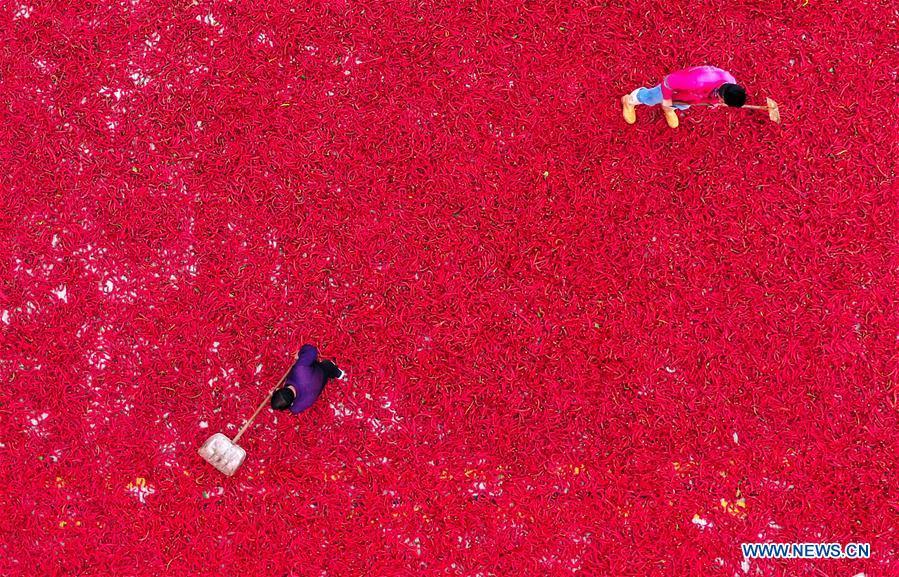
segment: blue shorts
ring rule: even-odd
[[[642,87],[637,90],[636,98],[639,103],[644,105],[651,106],[660,105],[663,99],[661,83],[649,89]],[[684,104],[673,104],[673,107],[680,110],[688,109],[691,106]]]

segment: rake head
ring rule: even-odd
[[[778,105],[775,101],[770,98],[766,98],[766,102],[768,110],[770,120],[780,124],[781,119]]]
[[[209,438],[198,451],[199,455],[221,472],[228,476],[232,476],[245,460],[247,452],[222,433],[216,433]]]

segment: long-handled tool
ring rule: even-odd
[[[779,124],[781,120],[779,109],[779,105],[775,101],[770,98],[766,98],[766,105],[744,105],[740,108],[762,110],[768,111],[769,119]],[[713,106],[718,107],[722,105],[694,104],[691,106]]]
[[[769,115],[770,120],[780,124],[781,119],[778,104],[770,98],[766,98],[766,106],[754,105],[745,105],[741,108],[745,108],[761,110],[767,110]]]
[[[286,379],[292,369],[288,369],[277,385],[266,397],[251,416],[241,428],[232,440],[222,433],[216,433],[207,439],[198,452],[200,456],[225,475],[232,476],[242,464],[246,457],[246,451],[237,444],[243,434],[253,422],[259,413],[268,402],[274,391],[278,389]]]

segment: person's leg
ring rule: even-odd
[[[653,106],[661,104],[663,98],[660,84],[652,88],[641,87],[622,97],[622,113],[627,123],[632,124],[636,122],[636,105],[642,105]]]
[[[635,104],[640,104],[649,106],[653,106],[661,104],[663,99],[661,83],[651,88],[642,87],[633,92],[632,94]]]
[[[323,370],[326,380],[331,379],[338,379],[343,376],[343,372],[331,361],[323,361],[319,364]]]
[[[660,105],[663,100],[662,88],[660,84],[650,89],[642,88],[637,90],[634,94],[634,98],[638,103],[650,106]],[[671,128],[677,128],[679,124],[677,114],[672,109],[665,109],[664,113],[666,121]],[[675,105],[679,108],[685,105]]]

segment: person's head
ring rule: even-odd
[[[738,107],[742,107],[746,101],[746,92],[744,88],[736,84],[726,83],[719,87],[718,92],[719,95],[727,106]]]
[[[272,409],[280,411],[287,410],[293,403],[296,396],[293,390],[289,387],[283,387],[274,392],[271,398],[271,405]]]

